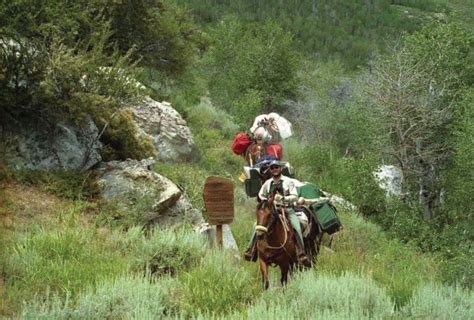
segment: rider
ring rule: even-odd
[[[292,225],[298,236],[296,238],[296,246],[298,261],[305,266],[309,266],[310,262],[304,251],[304,246],[303,237],[299,220],[291,204],[297,200],[297,192],[294,183],[291,178],[282,175],[282,163],[278,160],[274,160],[270,162],[269,167],[273,178],[267,180],[262,186],[259,192],[258,196],[260,200],[267,200],[271,190],[277,190],[281,186],[280,190],[283,193],[278,193],[275,195],[274,202],[277,206],[283,206],[287,209],[289,218]],[[250,246],[245,253],[245,260],[252,261],[256,254],[256,244],[255,227],[254,229]]]

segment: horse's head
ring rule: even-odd
[[[265,155],[266,155],[266,148],[263,140],[256,140],[247,148],[246,153],[246,159],[248,163],[248,164],[252,166],[256,164],[259,159]]]
[[[273,213],[274,211],[274,207],[273,205],[274,193],[269,200],[264,200],[260,202],[257,206],[256,214],[257,220],[256,231],[257,239],[261,239],[264,237],[273,221],[274,217]]]

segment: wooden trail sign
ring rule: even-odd
[[[232,180],[226,178],[211,176],[206,178],[204,188],[204,201],[207,213],[208,213],[208,223],[212,225],[216,225],[216,240],[219,246],[223,247],[223,234],[222,225],[232,223],[234,218],[234,196]]]
[[[208,213],[208,220],[209,224],[216,225],[229,224],[233,222],[234,216],[234,193],[232,180],[225,178],[214,176],[206,177],[204,188],[204,201],[207,213]]]

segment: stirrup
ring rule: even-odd
[[[244,254],[244,259],[250,262],[254,262],[257,260],[258,254],[257,256],[256,244],[254,244],[246,250]]]
[[[303,253],[298,256],[298,262],[304,266],[306,267],[310,267],[311,265],[311,263],[309,259],[305,253]]]

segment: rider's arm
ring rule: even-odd
[[[269,179],[263,184],[258,194],[259,199],[262,200],[268,200],[269,188],[271,180],[272,179]]]
[[[288,189],[288,193],[289,194],[285,195],[285,199],[288,203],[292,203],[296,201],[298,198],[298,196],[296,188],[294,182],[290,179],[287,181],[284,182],[287,183]]]

